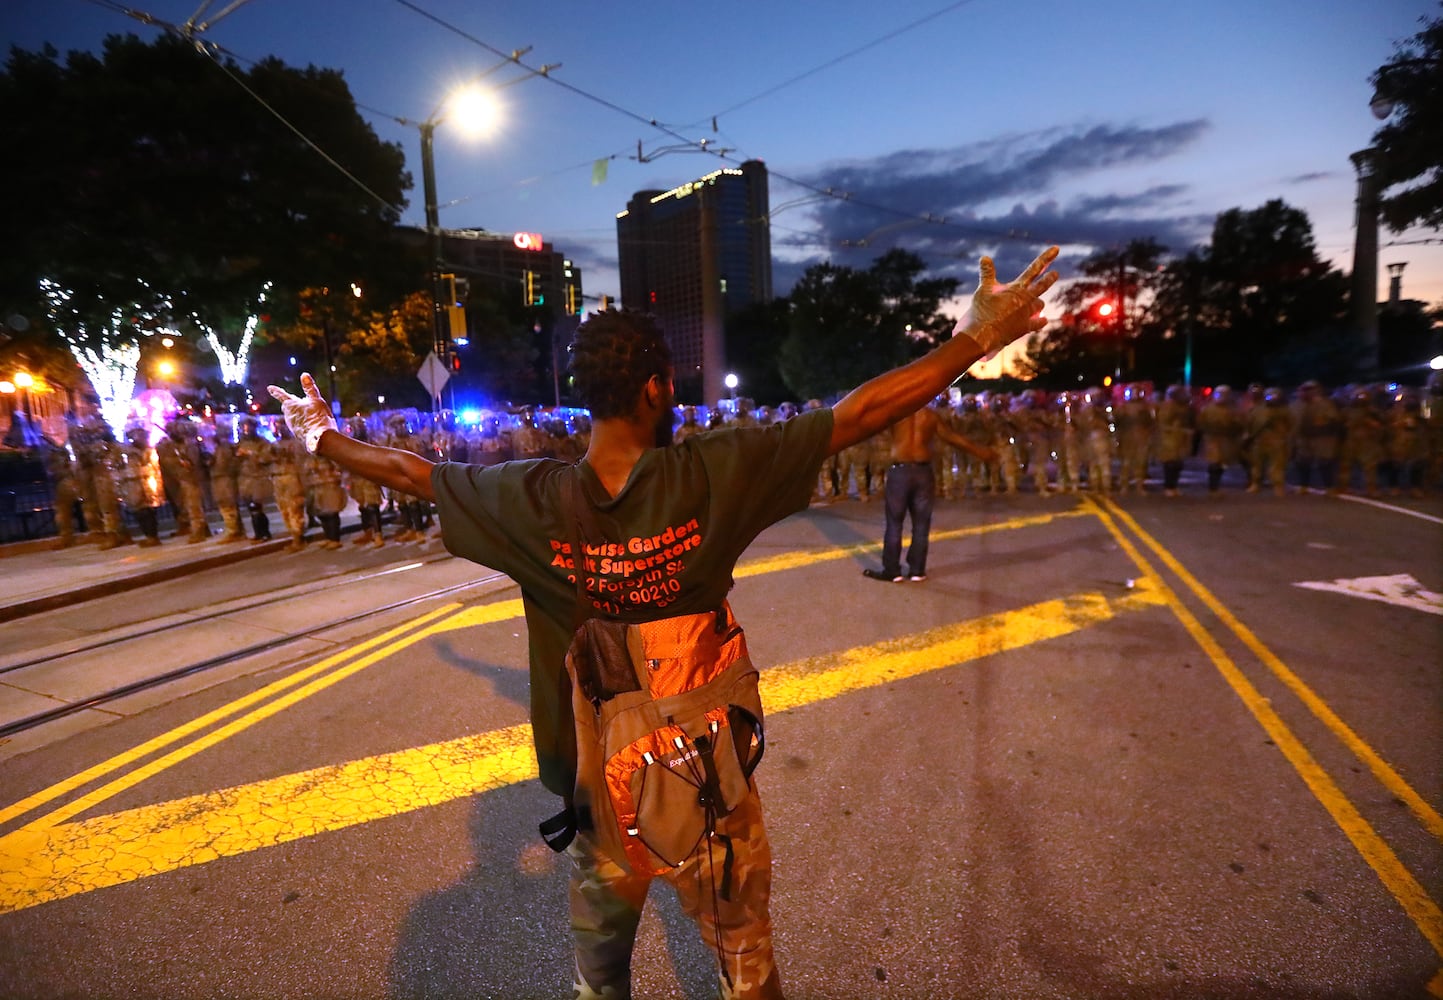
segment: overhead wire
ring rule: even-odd
[[[1035,242],[1038,238],[1029,231],[1003,230],[961,224],[932,213],[917,213],[858,198],[854,194],[815,184],[768,168],[769,176],[817,194],[894,216],[900,220],[908,219],[927,224],[945,226],[959,231],[997,240]],[[550,74],[543,74],[548,81],[575,95],[660,132],[689,148],[713,156],[727,163],[739,165],[744,161],[730,155],[730,150],[709,148],[710,140],[695,140],[654,117],[641,114]],[[422,7],[413,0],[395,0],[396,3],[486,51],[505,57],[509,54]],[[957,0],[951,4],[829,61],[816,68],[817,72],[975,0]],[[776,86],[773,92],[812,74],[808,72]],[[518,59],[516,64],[531,69]],[[753,103],[749,97],[742,105]],[[758,99],[767,94],[753,95]]]

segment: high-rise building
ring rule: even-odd
[[[622,305],[651,312],[662,326],[673,354],[679,394],[685,400],[710,403],[725,396],[725,318],[730,312],[772,298],[768,176],[763,162],[750,159],[737,168],[722,169],[668,191],[637,191],[617,220]]]

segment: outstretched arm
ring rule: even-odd
[[[430,477],[433,463],[411,452],[365,443],[340,433],[326,403],[320,395],[312,376],[308,373],[301,376],[301,387],[305,395],[298,397],[275,385],[268,386],[269,393],[282,404],[284,418],[296,437],[302,440],[310,451],[332,460],[347,470],[388,488],[427,500],[435,499]]]
[[[1042,329],[1041,297],[1057,279],[1057,273],[1046,270],[1060,251],[1053,246],[1037,257],[1013,283],[998,285],[992,260],[984,256],[979,263],[979,285],[967,314],[954,328],[953,337],[921,358],[868,381],[847,395],[833,409],[833,429],[829,449],[832,454],[867,438],[924,406],[979,360],[1024,335]]]

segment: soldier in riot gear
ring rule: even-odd
[[[67,446],[60,444],[46,436],[42,436],[40,448],[42,461],[52,490],[54,515],[60,547],[67,548],[75,545],[75,505],[80,495],[76,472],[76,465]]]
[[[253,417],[244,417],[241,422],[241,434],[235,448],[239,466],[238,485],[240,502],[244,504],[250,515],[252,524],[253,544],[271,539],[269,519],[264,507],[274,496],[270,475],[270,467],[273,457],[272,443],[259,434],[259,422]]]
[[[120,488],[126,507],[137,522],[143,535],[138,544],[142,547],[160,546],[158,518],[160,508],[164,502],[160,470],[154,449],[150,445],[147,432],[143,427],[133,426],[127,430],[127,443],[120,451],[123,463],[120,473]]]
[[[1386,438],[1390,469],[1390,493],[1396,496],[1406,489],[1411,496],[1420,497],[1424,495],[1424,478],[1427,459],[1427,440],[1420,396],[1413,387],[1403,387],[1396,393],[1387,415]]]
[[[244,541],[246,536],[241,525],[239,505],[239,468],[240,464],[235,445],[227,429],[218,427],[214,439],[213,451],[208,462],[213,501],[221,515],[225,530],[220,542],[229,543]]]
[[[1186,387],[1175,383],[1167,388],[1163,402],[1158,412],[1159,446],[1159,459],[1163,467],[1165,496],[1174,497],[1179,495],[1179,481],[1185,459],[1192,454],[1195,419],[1191,406],[1190,395]]]
[[[1327,492],[1336,492],[1336,467],[1342,431],[1342,420],[1337,406],[1316,380],[1308,380],[1301,385],[1295,407],[1295,421],[1293,447],[1293,457],[1300,490],[1309,489],[1316,475],[1319,486]]]
[[[303,464],[307,453],[303,443],[297,440],[283,421],[278,425],[279,437],[273,445],[269,472],[275,501],[291,538],[286,550],[293,553],[302,551],[305,546],[305,531],[307,526],[306,495],[302,474]]]
[[[333,550],[341,548],[341,513],[347,502],[347,496],[342,484],[342,469],[332,461],[319,455],[307,452],[302,445],[299,450],[303,458],[302,470],[308,496],[312,502],[323,533],[323,539],[318,546],[324,549]]]
[[[381,516],[381,506],[384,500],[381,487],[376,483],[355,473],[349,473],[349,492],[359,509],[362,531],[362,535],[355,540],[354,544],[371,544],[378,548],[385,544]],[[351,423],[351,433],[358,441],[369,442],[369,431],[364,420],[357,418]]]
[[[1359,386],[1352,391],[1346,407],[1342,411],[1343,429],[1337,485],[1340,492],[1346,492],[1351,485],[1355,469],[1360,483],[1367,495],[1374,498],[1379,493],[1379,471],[1386,455],[1385,426],[1385,414],[1377,405],[1373,392],[1367,386]]]
[[[1221,481],[1226,467],[1240,460],[1242,439],[1245,431],[1243,420],[1235,405],[1230,387],[1225,384],[1215,387],[1210,399],[1200,410],[1197,416],[1198,429],[1201,434],[1201,446],[1207,470],[1208,491],[1211,496],[1219,497]]]
[[[1146,478],[1148,459],[1156,429],[1157,415],[1156,407],[1146,391],[1141,385],[1134,383],[1126,386],[1122,403],[1116,410],[1120,459],[1119,485],[1120,493],[1143,492]]]
[[[1089,490],[1098,493],[1110,493],[1112,488],[1112,467],[1114,446],[1111,399],[1110,393],[1104,388],[1091,387],[1082,394],[1081,404],[1074,411],[1079,431],[1079,440],[1085,460]]]
[[[681,424],[677,427],[673,434],[673,443],[680,443],[696,433],[700,433],[704,429],[697,420],[697,412],[695,406],[688,405],[683,407]]]
[[[166,422],[163,434],[156,440],[155,450],[165,505],[169,506],[176,525],[174,536],[190,535],[192,531],[190,513],[182,492],[182,482],[184,471],[184,462],[181,452],[181,432],[176,419]]]
[[[204,542],[211,534],[204,511],[204,488],[207,477],[206,456],[194,424],[190,420],[178,418],[167,423],[166,436],[161,443],[166,445],[166,452],[169,457],[184,519],[177,515],[178,534],[183,531],[188,537],[188,543]],[[165,476],[165,466],[162,462],[162,475]]]

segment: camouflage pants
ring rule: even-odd
[[[674,887],[684,911],[697,922],[708,947],[721,953],[726,975],[719,976],[721,1000],[781,1000],[780,978],[774,963],[768,905],[771,870],[770,849],[763,822],[759,797],[753,784],[752,793],[716,825],[719,836],[730,837],[733,854],[730,899],[722,899],[712,886],[719,886],[726,858],[721,837],[712,837],[687,862],[663,877]],[[651,877],[631,874],[603,854],[580,832],[566,851],[575,863],[570,880],[570,905],[576,964],[575,1000],[630,1000],[630,957]]]

